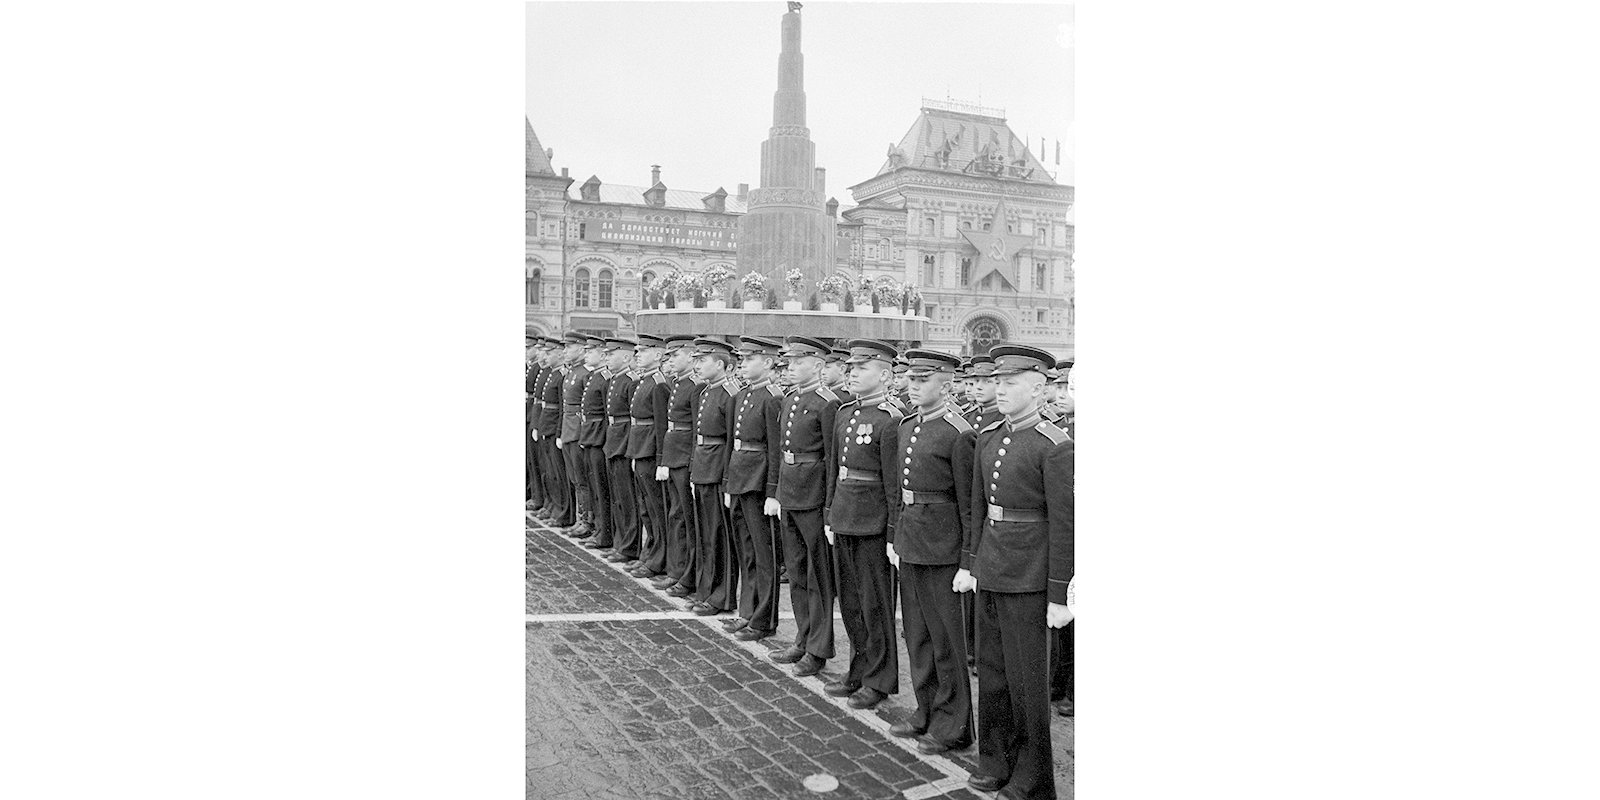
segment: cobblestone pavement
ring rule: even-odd
[[[680,610],[680,604],[535,521],[526,522],[527,796],[531,798],[738,798],[993,798],[967,789],[965,779],[976,764],[976,748],[929,757],[916,752],[914,740],[891,737],[886,729],[909,714],[914,704],[901,640],[901,691],[870,711],[849,709],[844,699],[825,696],[820,687],[842,675],[849,655],[848,640],[836,615],[837,654],[819,676],[801,679],[766,658],[766,652],[792,645],[795,630],[786,586],[781,587],[780,631],[766,641],[743,643],[720,631],[723,616],[701,618]],[[1058,796],[1073,798],[1073,720],[1056,716],[1052,724]]]

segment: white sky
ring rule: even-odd
[[[759,186],[759,153],[771,122],[784,2],[536,2],[527,6],[526,112],[543,146],[555,150],[554,168],[568,167],[576,185],[593,173],[606,183],[648,186],[651,164],[660,164],[667,187],[710,192],[720,186],[734,193],[739,182]],[[846,188],[876,175],[889,144],[900,140],[917,118],[921,97],[962,100],[1005,109],[1008,122],[1019,137],[1049,140],[1046,165],[1055,171],[1055,140],[1063,142],[1058,182],[1070,184],[1073,107],[1072,6],[1068,4],[847,3],[812,0],[801,10],[808,120],[819,166],[827,168],[827,192],[846,206],[855,204]]]

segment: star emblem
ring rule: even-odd
[[[990,231],[962,230],[961,233],[975,249],[980,257],[971,279],[975,284],[992,272],[997,272],[1014,289],[1019,285],[1014,256],[1028,244],[1028,238],[1020,234],[1008,233],[1005,229],[1005,202],[1002,198],[990,223]]]

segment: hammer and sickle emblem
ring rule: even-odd
[[[1005,239],[997,237],[991,246],[989,254],[992,259],[1001,261],[1004,257],[1005,247]]]

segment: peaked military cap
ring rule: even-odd
[[[961,359],[955,356],[938,351],[923,349],[913,349],[907,351],[904,356],[909,366],[908,374],[912,376],[924,376],[939,372],[953,372],[961,365]]]
[[[1041,349],[1022,345],[996,345],[989,352],[994,361],[994,374],[998,376],[1016,374],[1024,372],[1036,372],[1047,377],[1055,362],[1054,357],[1048,352]]]
[[[586,335],[577,331],[568,331],[563,338],[565,344],[569,344],[584,345],[589,337]]]
[[[909,363],[903,355],[898,355],[894,360],[894,372],[897,374],[906,373],[909,368]]]
[[[830,352],[830,348],[818,339],[804,336],[795,335],[786,337],[786,346],[784,354],[790,357],[809,356],[826,357]]]
[[[560,347],[563,343],[561,339],[549,336],[541,337],[542,343],[546,346]]]
[[[731,355],[733,351],[732,345],[720,339],[709,337],[698,337],[693,342],[694,354],[697,356],[712,355],[720,353]]]
[[[1065,384],[1067,381],[1074,362],[1070,359],[1064,359],[1056,362],[1052,380],[1053,382]]]
[[[897,354],[893,345],[882,341],[870,339],[854,339],[849,341],[849,357],[845,363],[850,364],[858,364],[873,360],[878,360],[892,365]]]
[[[847,361],[850,356],[850,350],[841,348],[831,348],[828,354],[824,356],[825,363],[843,363]]]
[[[591,347],[603,347],[606,340],[602,337],[587,335],[585,337],[584,345],[586,348]]]
[[[780,343],[766,338],[754,336],[740,336],[737,351],[742,355],[775,355],[784,347]]]
[[[662,337],[650,334],[638,334],[637,339],[636,348],[663,347],[667,341]]]
[[[637,342],[630,339],[619,337],[609,337],[604,340],[605,348],[608,352],[613,351],[626,349],[630,350],[637,346]]]
[[[691,345],[696,339],[694,335],[681,334],[670,335],[665,338],[665,345],[668,350],[674,351]]]
[[[980,354],[971,356],[969,372],[970,377],[988,377],[994,375],[994,360],[992,356]]]

